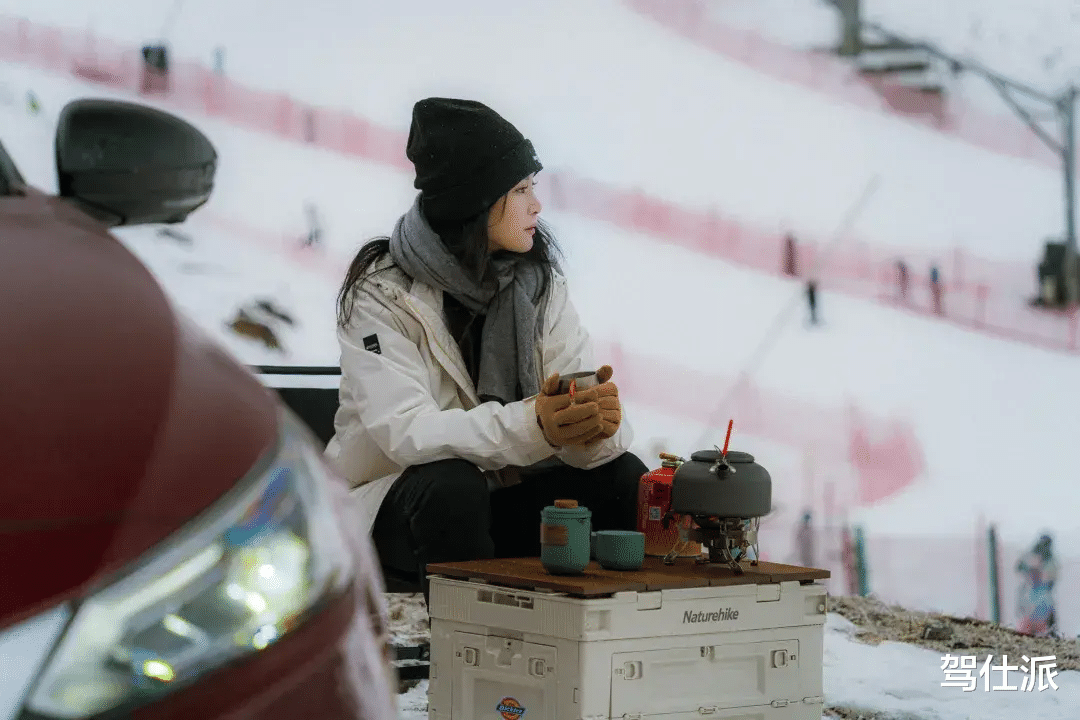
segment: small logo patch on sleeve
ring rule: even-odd
[[[367,350],[377,354],[381,354],[381,347],[376,333],[363,338],[364,347]]]

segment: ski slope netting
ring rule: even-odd
[[[242,127],[348,155],[371,160],[408,171],[412,168],[404,154],[406,133],[380,126],[348,112],[311,106],[286,95],[254,90],[193,62],[173,61],[166,89],[159,78],[145,74],[139,50],[85,33],[39,25],[22,19],[0,16],[0,59],[74,75],[88,81],[142,96],[149,102],[225,120]],[[1026,304],[1035,293],[1036,279],[1033,264],[982,259],[959,248],[943,257],[929,252],[883,247],[858,238],[814,238],[796,235],[799,267],[814,268],[821,290],[837,292],[939,319],[1000,338],[1073,353],[1077,352],[1079,316],[1038,310]],[[781,275],[784,237],[774,230],[757,228],[729,217],[714,208],[690,208],[628,188],[620,188],[563,171],[550,171],[555,207],[764,272]],[[702,9],[692,0],[679,0],[670,14],[660,14],[649,0],[633,0],[632,4],[683,28]],[[787,57],[791,67],[804,67],[808,56],[768,43],[752,53],[754,58]],[[932,263],[940,269],[944,292],[943,315],[933,313],[928,274]],[[905,301],[899,302],[895,263],[902,258],[909,268],[910,288]],[[703,19],[702,28],[714,27]]]
[[[897,115],[999,154],[1059,166],[1061,160],[1019,120],[1011,116],[991,114],[955,97],[931,95],[881,79],[873,79],[859,74],[851,63],[840,57],[822,52],[809,52],[785,46],[750,30],[727,25],[716,18],[723,10],[708,0],[623,0],[626,6],[684,38],[720,55],[768,75],[821,93],[864,109]]]

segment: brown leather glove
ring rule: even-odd
[[[576,392],[573,405],[569,393],[558,394],[559,376],[556,372],[545,381],[535,401],[537,420],[549,444],[556,447],[572,445],[582,445],[595,438],[603,429],[603,420],[597,400],[596,387]]]
[[[596,393],[600,414],[602,418],[602,427],[600,432],[594,440],[604,439],[612,437],[617,431],[621,422],[622,415],[617,386],[609,380],[613,374],[613,369],[608,365],[604,365],[596,371],[600,384],[592,388]]]

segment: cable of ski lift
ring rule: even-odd
[[[715,429],[718,418],[729,415],[728,405],[740,386],[764,360],[786,326],[792,313],[801,302],[802,290],[801,285],[786,305],[778,311],[768,329],[739,371],[727,392],[706,419],[704,432],[696,441],[692,447],[700,447],[707,444]],[[813,279],[822,260],[833,252],[861,214],[880,185],[881,177],[880,173],[875,173],[866,183],[861,194],[850,207],[831,238],[819,253],[815,253],[807,277]]]

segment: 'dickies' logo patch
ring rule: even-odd
[[[514,697],[504,697],[500,702],[496,709],[501,715],[504,720],[517,720],[525,715],[527,709],[519,703]]]

